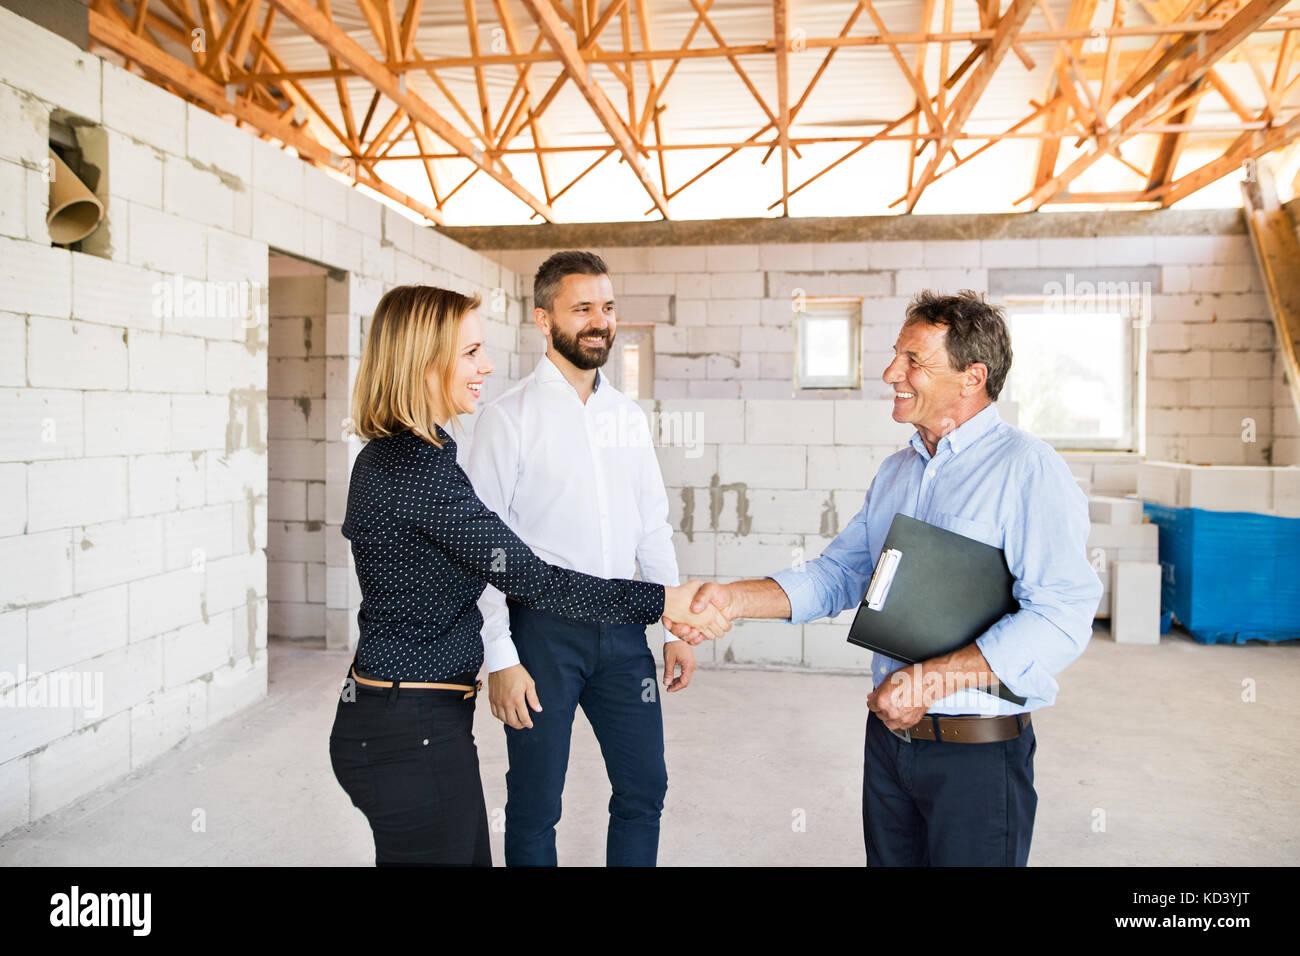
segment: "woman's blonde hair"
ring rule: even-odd
[[[468,312],[480,306],[480,298],[428,285],[404,285],[389,290],[376,305],[352,394],[351,417],[355,433],[368,440],[410,430],[427,442],[442,448],[435,426],[439,410],[454,420],[456,406],[451,393],[451,373],[456,360],[460,323]],[[442,409],[434,409],[424,378],[432,367],[438,379]]]

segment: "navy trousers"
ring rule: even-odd
[[[1026,866],[1037,801],[1033,783],[1033,760],[1036,744],[1032,724],[1010,741],[978,744],[920,740],[905,741],[893,735],[873,712],[867,719],[864,760],[863,821],[868,866]]]
[[[509,602],[512,635],[522,663],[535,682],[542,713],[532,713],[533,728],[518,730],[505,726],[508,752],[505,852],[507,866],[556,866],[555,827],[561,817],[562,797],[569,756],[571,732],[576,707],[580,704],[598,739],[611,785],[606,860],[609,866],[652,866],[656,864],[661,811],[667,786],[662,718],[655,660],[647,645],[644,626],[580,622]]]

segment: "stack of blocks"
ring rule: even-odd
[[[1175,508],[1195,508],[1212,511],[1243,512],[1300,519],[1300,467],[1207,466],[1165,462],[1144,462],[1139,469],[1138,495],[1143,501]]]
[[[1159,643],[1160,569],[1158,561],[1158,527],[1143,521],[1142,502],[1133,498],[1097,495],[1089,498],[1089,513],[1092,524],[1088,540],[1089,559],[1103,581],[1104,590],[1096,616],[1110,618],[1112,634],[1118,643]]]
[[[1103,594],[1095,616],[1110,619],[1112,635],[1118,643],[1159,643],[1160,569],[1158,561],[1158,528],[1144,521],[1141,501],[1133,497],[1138,488],[1140,463],[1135,455],[1065,453],[1070,468],[1083,491],[1089,495],[1089,516],[1092,523],[1087,546],[1089,559],[1103,583]]]

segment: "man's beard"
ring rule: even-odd
[[[557,352],[578,368],[585,371],[600,368],[606,363],[613,343],[615,333],[612,329],[602,330],[588,329],[573,337],[567,336],[557,328],[552,327],[552,342]],[[583,337],[600,335],[605,337],[605,344],[600,347],[591,347],[580,344],[579,339]]]

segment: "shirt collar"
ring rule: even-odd
[[[948,442],[949,447],[953,454],[957,454],[997,426],[1001,421],[995,404],[990,404],[942,438],[936,446],[936,450],[944,441]],[[920,432],[916,431],[909,442],[927,460],[930,456]]]
[[[571,388],[572,386],[557,367],[547,355],[543,354],[540,359],[534,373],[537,381],[544,383],[560,382]],[[593,384],[593,395],[598,392],[604,380],[603,372],[597,368],[595,380]]]

